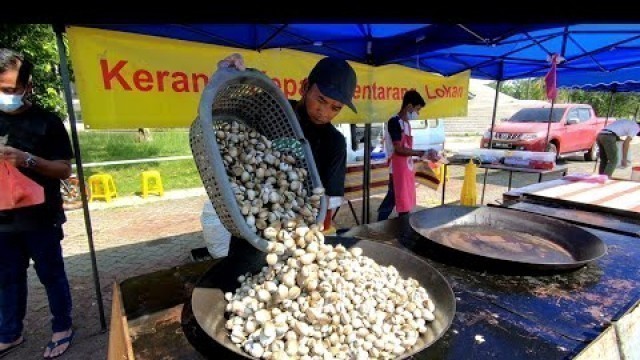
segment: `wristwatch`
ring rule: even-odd
[[[36,166],[36,161],[34,157],[30,153],[26,152],[27,156],[24,165],[25,168],[32,168]]]

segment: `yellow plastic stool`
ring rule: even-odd
[[[141,172],[142,184],[142,197],[145,198],[147,197],[149,193],[155,193],[161,196],[164,194],[164,191],[161,178],[159,171],[155,170],[149,170]]]
[[[90,197],[89,201],[91,202],[95,199],[103,199],[107,202],[110,202],[112,197],[113,198],[117,197],[117,192],[115,184],[113,179],[111,175],[107,174],[96,174],[89,177]]]

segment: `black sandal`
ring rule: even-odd
[[[61,356],[69,350],[71,342],[72,341],[75,334],[75,330],[72,329],[71,334],[66,337],[54,342],[55,341],[50,341],[47,345],[47,347],[51,353],[55,348],[65,344],[69,344],[63,352],[55,356],[52,356],[44,357],[44,359],[53,359],[57,358]]]
[[[23,345],[25,341],[24,336],[20,342],[9,347],[5,349],[0,351],[0,358],[2,358],[7,355],[8,355],[14,351],[22,345]]]

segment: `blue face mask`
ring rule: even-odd
[[[20,108],[23,104],[23,98],[24,94],[14,94],[12,95],[0,93],[0,111],[8,113],[13,112]]]

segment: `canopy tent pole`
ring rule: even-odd
[[[548,124],[546,137],[544,151],[547,151],[548,149],[550,138],[550,129],[552,121],[552,116],[555,103],[555,98],[553,98],[551,104],[550,112],[548,120]],[[557,150],[559,149],[556,149],[556,153],[557,155]]]
[[[609,118],[611,115],[612,111],[613,99],[615,91],[615,89],[613,89],[610,94],[610,96],[608,108],[604,126],[605,127],[607,126]],[[594,170],[592,171],[596,172],[598,168],[599,156],[597,156],[594,165]],[[601,151],[600,148],[599,151]],[[597,137],[596,140],[597,142]]]
[[[634,114],[634,119],[633,117],[634,121],[638,122],[637,121],[637,117],[639,109],[640,111],[640,106],[639,104],[636,108],[636,110]]]
[[[84,176],[79,141],[77,132],[75,112],[73,107],[72,94],[70,84],[70,78],[66,53],[65,46],[62,35],[63,29],[62,25],[53,25],[57,41],[57,45],[60,61],[60,69],[62,78],[64,94],[69,118],[77,172],[80,188],[86,230],[87,234],[91,260],[93,277],[96,294],[102,332],[106,331],[106,325],[102,295],[92,233],[92,228],[88,205],[86,187],[84,180]]]
[[[492,122],[490,130],[489,145],[489,149],[492,149],[492,146],[495,122],[497,113],[497,109],[499,96],[502,81],[498,80],[496,84],[496,89],[494,103],[492,118]],[[483,180],[483,185],[481,199],[481,205],[484,204],[484,198],[487,179],[488,169],[485,169]]]
[[[370,197],[369,199],[370,191],[370,178],[371,156],[371,130],[372,128],[370,123],[365,124],[364,137],[364,160],[363,183],[363,197],[362,220],[362,224],[368,224],[370,221]]]
[[[370,220],[369,212],[370,204],[370,180],[371,158],[371,129],[372,131],[371,123],[366,123],[364,131],[364,159],[363,182],[363,203],[361,224],[368,224]],[[373,43],[371,39],[370,40],[371,34],[368,30],[367,36],[368,34],[366,63],[370,65],[374,65],[372,54],[372,49]]]

